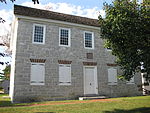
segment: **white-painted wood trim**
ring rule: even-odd
[[[16,60],[15,62],[16,58],[16,51],[17,37],[18,23],[18,21],[15,17],[14,24],[14,29],[13,27],[14,31],[14,34],[13,32],[11,39],[12,37],[12,61],[11,65],[14,65],[12,66],[11,67],[11,71],[10,75],[11,73],[10,80],[10,87],[9,96],[11,97],[11,101],[13,101],[14,94],[14,90],[15,86],[14,87],[15,83],[15,76],[16,78],[15,71],[16,71],[15,68],[16,64],[15,66]]]
[[[46,29],[46,25],[40,24],[35,24],[34,22],[33,27],[32,39],[32,43],[35,44],[45,44],[45,39]],[[43,42],[42,43],[38,42],[34,42],[34,38],[35,26],[39,26],[43,27]]]
[[[47,22],[51,23],[62,24],[67,25],[80,27],[87,28],[95,30],[100,30],[100,27],[93,26],[87,25],[79,24],[68,22],[56,20],[49,19],[37,18],[27,16],[15,15],[17,18],[29,20],[29,21],[32,20],[39,22]]]
[[[44,70],[42,71],[44,71],[44,75],[42,76],[44,76],[44,80],[43,83],[36,82],[34,83],[31,82],[31,77],[30,80],[30,85],[45,85],[45,63],[36,63],[34,62],[30,64],[32,65],[30,66],[35,65],[43,65],[44,66]],[[29,75],[32,76],[32,73]],[[32,69],[32,68],[31,67],[31,69]],[[31,72],[32,72],[32,71],[31,70]]]
[[[71,77],[72,79],[71,72],[71,64],[59,64],[59,68],[61,65],[62,67],[66,66],[70,67],[70,74],[69,72],[70,76],[70,83],[60,83],[60,80],[59,83],[60,86],[69,85],[67,86],[71,85]],[[58,70],[58,74],[59,72],[61,70]],[[59,76],[60,78],[60,75]]]
[[[71,45],[71,30],[68,28],[59,27],[59,46],[68,47],[72,46]],[[60,32],[61,34],[61,29],[68,30],[68,34],[69,32],[68,37],[69,35],[68,40],[68,45],[61,45],[60,42],[60,34],[61,36]]]
[[[84,31],[84,48],[87,49],[94,49],[95,44],[94,46],[94,39],[95,41],[94,36],[94,32],[86,31]],[[85,47],[85,33],[91,33],[92,35],[92,48],[88,47]]]
[[[97,71],[97,66],[83,66],[83,76],[84,74],[83,78],[84,92],[84,94],[86,94],[85,91],[85,76],[86,78],[85,72],[85,68],[90,67],[94,68],[94,81],[95,85],[94,83],[95,87],[95,94],[98,94],[98,84]]]

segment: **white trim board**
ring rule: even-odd
[[[98,30],[100,30],[100,27],[98,27],[87,25],[78,24],[74,23],[61,21],[57,20],[48,19],[38,18],[31,17],[18,15],[15,15],[16,18],[24,19],[29,20],[39,21],[53,23],[62,24],[74,26],[80,27],[93,29]]]
[[[72,46],[71,45],[71,32],[70,28],[59,27],[59,46],[68,47]],[[68,45],[64,45],[60,44],[60,43],[61,30],[62,30],[68,30]]]
[[[32,43],[35,44],[45,44],[45,39],[46,29],[46,25],[42,24],[35,24],[34,22],[33,27],[32,39]],[[43,42],[34,42],[34,36],[35,30],[35,26],[38,26],[43,27]]]
[[[86,31],[84,31],[84,37],[83,35],[84,41],[84,48],[87,49],[94,49],[95,47],[95,45],[94,40],[95,40],[94,36],[94,32]],[[88,47],[85,47],[85,33],[91,33],[92,35],[92,48]]]

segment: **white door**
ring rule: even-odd
[[[96,67],[90,66],[88,67],[84,67],[84,94],[98,94],[97,78],[97,71]]]

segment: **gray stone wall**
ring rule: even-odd
[[[110,53],[109,56],[107,52],[103,47],[103,40],[100,38],[99,29],[91,29],[87,27],[83,26],[76,26],[70,25],[35,21],[31,20],[19,19],[18,24],[18,28],[17,37],[15,67],[14,88],[14,92],[12,98],[13,102],[37,101],[44,100],[49,100],[70,99],[74,99],[80,96],[84,96],[83,75],[83,61],[90,62],[97,62],[98,89],[99,95],[105,95],[109,97],[126,96],[132,96],[141,94],[137,89],[137,83],[141,83],[140,77],[138,76],[135,84],[131,85],[126,85],[126,83],[119,81],[118,85],[114,86],[108,86],[108,78],[107,67],[108,69],[107,62],[114,63],[108,59],[115,59]],[[30,85],[30,77],[31,65],[30,58],[35,59],[46,59],[45,66],[45,85]],[[72,61],[71,66],[71,85],[65,86],[59,86],[58,64],[58,60],[65,60]],[[33,44],[32,42],[33,24],[42,24],[46,25],[46,31],[45,44]],[[59,47],[59,27],[69,28],[71,31],[71,47]],[[84,49],[84,31],[94,32],[95,41],[95,49]],[[86,59],[86,53],[93,53],[93,59]]]

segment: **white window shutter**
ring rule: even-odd
[[[65,82],[64,77],[65,74],[65,70],[64,66],[60,65],[59,68],[59,81],[60,83],[64,83]]]
[[[45,65],[42,63],[32,63],[31,66],[31,85],[44,85],[45,69]]]
[[[112,85],[116,85],[117,83],[117,69],[111,68],[109,68],[108,71],[108,84]]]
[[[34,82],[36,82],[36,64],[31,64],[31,83]]]
[[[60,85],[70,85],[71,83],[71,66],[69,65],[59,65],[59,81]]]

